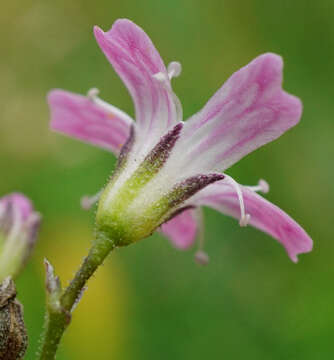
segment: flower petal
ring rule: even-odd
[[[269,53],[258,57],[249,64],[233,74],[209,101],[200,112],[194,115],[186,124],[184,130],[184,140],[182,145],[180,142],[180,151],[187,150],[187,160],[186,167],[199,167],[203,170],[225,170],[244,156],[261,146],[277,138],[299,121],[302,110],[302,105],[299,99],[282,90],[282,71],[283,63],[280,56]]]
[[[142,142],[142,146],[146,147],[154,145],[163,134],[177,122],[177,108],[166,69],[164,64],[158,52],[145,32],[139,27],[132,22],[126,19],[122,19],[116,21],[109,31],[103,32],[97,25],[94,29],[96,40],[104,53],[128,89],[133,99],[135,105],[136,119],[136,128],[138,132],[138,139]],[[160,74],[165,81],[160,81],[153,75]]]
[[[61,90],[55,89],[50,92],[48,96],[48,101],[51,113],[51,128],[56,131],[111,151],[117,155],[129,136],[132,119],[120,110],[108,104],[106,108],[95,103],[90,99],[84,96]]]
[[[279,208],[248,188],[241,186],[246,211],[250,216],[250,224],[259,229],[267,233],[280,242],[285,248],[292,261],[297,262],[297,255],[303,253],[311,251],[313,243],[309,236],[292,218]],[[202,190],[191,199],[191,204],[196,205],[204,205],[209,206],[225,214],[239,219],[240,213],[239,201],[237,195],[232,186],[220,181],[208,186]]]
[[[190,247],[194,242],[196,238],[197,230],[197,220],[195,214],[196,209],[187,209],[182,212],[174,217],[170,220],[162,225],[161,228],[162,233],[170,239],[174,246],[180,249],[186,249]]]
[[[15,210],[21,221],[25,221],[33,212],[33,207],[31,201],[21,193],[12,193],[10,194],[5,196],[1,198],[0,199],[0,216],[1,218],[1,213],[4,211],[7,206],[11,206]]]

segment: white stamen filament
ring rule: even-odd
[[[95,104],[99,106],[105,111],[108,113],[118,117],[122,119],[130,124],[132,123],[132,119],[125,113],[121,110],[108,103],[103,100],[98,96],[100,92],[98,88],[92,88],[88,90],[87,94],[87,98]]]
[[[80,201],[82,209],[87,210],[89,210],[99,199],[101,195],[102,191],[99,191],[98,193],[92,196],[83,196]]]
[[[168,65],[167,76],[165,73],[161,72],[155,73],[157,74],[152,75],[156,80],[160,82],[166,91],[170,94],[172,98],[174,103],[178,121],[182,121],[183,119],[183,111],[182,106],[180,101],[172,89],[169,82],[173,77],[176,77],[180,75],[181,71],[181,64],[178,62],[172,62]]]
[[[261,179],[260,179],[258,183],[258,185],[254,186],[247,186],[247,188],[255,192],[257,192],[259,191],[263,193],[268,193],[270,188],[268,183],[265,180]]]
[[[164,73],[160,72],[157,73],[153,75],[154,78],[162,83],[165,83],[167,79],[166,75]]]
[[[90,100],[97,105],[101,107],[106,111],[110,113],[114,113],[115,112],[115,108],[111,105],[99,98],[99,96],[98,96],[100,92],[99,89],[95,88],[92,88],[88,90],[87,95],[88,99]]]
[[[209,255],[203,250],[204,248],[204,238],[205,240],[204,233],[204,226],[203,213],[201,208],[196,208],[196,219],[198,226],[198,236],[197,234],[198,242],[198,249],[195,254],[194,257],[195,262],[199,264],[200,265],[204,266],[208,264],[210,260]]]
[[[239,184],[231,177],[225,174],[224,173],[225,177],[224,180],[232,186],[236,192],[238,197],[240,208],[240,219],[239,224],[242,228],[243,227],[247,226],[250,220],[250,214],[245,213],[245,209],[243,196],[241,188]]]

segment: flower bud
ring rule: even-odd
[[[40,225],[40,215],[35,212],[29,199],[18,193],[13,193],[0,199],[0,283],[8,276],[15,278],[25,265],[30,255],[35,243],[37,237],[37,233]]]
[[[28,340],[26,330],[23,319],[23,307],[16,299],[16,291],[14,283],[10,277],[7,277],[0,286],[0,359],[5,360],[16,360],[23,359],[27,346]]]

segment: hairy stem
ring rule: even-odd
[[[115,247],[114,243],[109,240],[102,240],[94,243],[88,255],[84,260],[79,269],[72,280],[69,285],[62,294],[56,307],[51,304],[48,304],[44,336],[42,340],[42,347],[39,356],[39,360],[54,360],[56,355],[57,350],[62,337],[71,320],[71,314],[77,301],[79,301],[82,293],[87,282],[96,270],[103,262],[107,256]]]

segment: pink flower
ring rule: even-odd
[[[282,90],[282,59],[277,55],[269,53],[261,55],[232,75],[200,111],[183,123],[181,103],[171,88],[171,79],[180,75],[182,66],[174,61],[166,68],[158,52],[145,32],[131,21],[123,19],[117,21],[108,32],[104,32],[98,27],[94,28],[95,37],[100,47],[128,89],[134,102],[136,123],[122,111],[100,99],[96,89],[90,90],[86,97],[61,90],[51,90],[48,99],[51,110],[51,129],[111,151],[120,157],[116,173],[101,195],[97,219],[103,229],[108,228],[108,221],[118,222],[121,212],[125,218],[124,224],[131,222],[135,224],[132,230],[140,238],[159,226],[178,248],[188,248],[195,240],[198,229],[198,208],[203,205],[213,207],[224,214],[237,218],[242,226],[250,224],[277,239],[285,248],[291,259],[296,262],[298,254],[311,251],[313,241],[298,224],[279,208],[258,195],[257,191],[268,192],[268,185],[262,180],[258,186],[242,186],[223,172],[247,154],[280,136],[300,120],[302,109],[300,100]],[[149,226],[142,226],[143,221],[151,221]],[[205,262],[202,251],[198,257]],[[87,198],[84,205],[89,205]],[[109,216],[101,216],[103,212]]]
[[[16,277],[26,263],[30,255],[35,243],[40,224],[40,215],[34,210],[30,200],[20,193],[13,193],[0,198],[0,284],[7,276]]]

